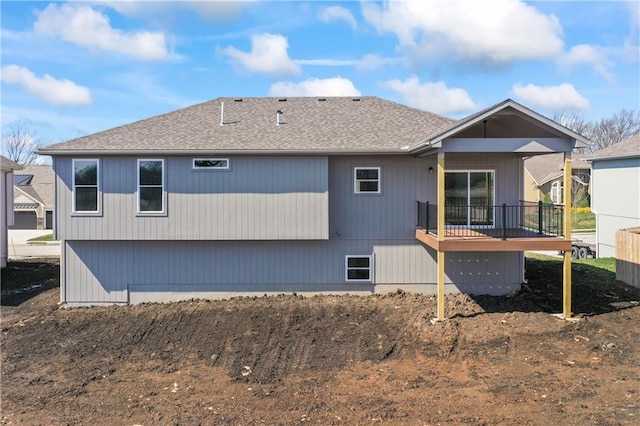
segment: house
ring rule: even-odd
[[[49,165],[32,165],[26,167],[18,174],[14,174],[14,197],[15,223],[12,228],[17,229],[52,229],[53,225],[53,191],[54,175],[53,168]]]
[[[438,318],[444,319],[444,293],[456,291],[480,294],[504,294],[519,290],[524,274],[524,250],[565,250],[570,248],[570,217],[561,206],[522,204],[523,157],[552,152],[568,153],[588,143],[584,137],[513,101],[505,101],[458,121],[374,97],[303,98],[222,98],[41,149],[39,154],[52,156],[56,176],[54,230],[62,246],[61,303],[68,305],[131,303],[288,292],[311,293],[365,293],[401,290],[438,294]],[[570,316],[570,256],[565,260],[565,313]],[[570,173],[570,162],[567,158],[564,169]]]
[[[21,170],[21,166],[3,156],[0,156],[0,186],[2,195],[0,209],[0,249],[1,253],[0,266],[3,268],[7,266],[8,254],[8,239],[7,230],[9,226],[13,225],[14,221],[13,198],[13,177],[14,171]]]
[[[596,236],[597,252],[599,257],[615,257],[615,236],[616,230],[640,226],[640,134],[631,137],[589,155],[585,159],[592,164],[592,210],[596,216]]]
[[[563,171],[564,157],[562,153],[549,154],[533,156],[525,159],[524,164],[525,173],[524,178],[524,201],[542,201],[557,204],[563,204]],[[572,165],[572,196],[574,203],[589,205],[590,195],[590,163],[584,161],[585,154],[571,153]]]

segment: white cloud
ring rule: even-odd
[[[92,2],[97,5],[110,7],[122,15],[130,17],[145,18],[171,15],[177,8],[194,10],[202,19],[211,20],[225,21],[237,18],[253,1],[249,0],[235,1],[199,1],[177,0],[162,2],[157,1],[123,0],[96,0]]]
[[[299,74],[301,70],[299,65],[292,61],[287,52],[288,46],[287,38],[281,35],[264,33],[266,34],[252,36],[252,47],[250,52],[242,52],[231,45],[220,52],[235,60],[243,68],[251,72],[256,72],[274,75],[278,75]]]
[[[416,63],[436,59],[465,62],[487,67],[502,67],[521,60],[542,59],[555,57],[561,53],[563,48],[562,29],[557,17],[540,13],[534,7],[517,0],[488,1],[450,0],[408,0],[404,1],[385,1],[382,6],[366,2],[362,2],[362,10],[365,20],[381,33],[391,33],[397,35],[400,50],[407,54],[410,61]]]
[[[68,79],[58,80],[46,74],[42,77],[38,77],[32,72],[28,68],[15,65],[2,66],[1,77],[3,83],[8,84],[18,84],[24,87],[27,91],[51,104],[58,105],[87,105],[92,103],[91,93],[87,87],[77,85]]]
[[[34,26],[36,33],[48,36],[57,36],[68,42],[81,46],[92,49],[118,53],[136,57],[145,60],[161,60],[169,58],[170,54],[167,48],[166,36],[160,32],[139,31],[127,33],[112,27],[107,16],[86,5],[76,4],[64,4],[60,6],[51,4],[39,13]]]
[[[364,71],[371,70],[380,68],[384,66],[389,65],[395,64],[401,61],[401,58],[385,58],[375,54],[367,54],[360,60],[356,66],[357,70]]]
[[[287,82],[278,82],[273,84],[269,90],[269,96],[295,97],[296,96],[359,96],[362,94],[349,79],[344,78],[338,77],[323,79],[311,78],[299,83]]]
[[[559,65],[567,71],[571,69],[575,66],[583,64],[592,66],[593,70],[604,79],[609,82],[613,82],[615,76],[607,68],[611,65],[607,59],[602,49],[589,45],[585,44],[574,46],[565,54],[558,59]]]
[[[381,83],[382,86],[393,90],[409,105],[421,109],[440,114],[446,114],[457,113],[472,110],[477,107],[469,95],[464,89],[458,88],[448,88],[444,82],[430,82],[420,83],[419,78],[414,76],[404,81],[396,80],[391,80]]]
[[[359,60],[343,59],[337,59],[325,58],[323,59],[298,59],[294,60],[295,63],[300,65],[323,66],[357,66],[360,62]]]
[[[347,23],[355,30],[358,25],[356,20],[352,14],[349,10],[341,6],[330,6],[330,7],[323,8],[319,14],[319,18],[322,22],[327,23],[333,21],[343,21]]]
[[[589,102],[586,98],[579,94],[573,85],[569,83],[565,83],[555,86],[540,86],[529,84],[525,86],[520,83],[515,83],[512,88],[513,92],[517,98],[529,106],[545,109],[549,111],[568,111],[585,110],[590,108]]]

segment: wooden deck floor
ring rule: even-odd
[[[539,235],[535,232],[524,229],[507,229],[507,240],[502,240],[502,229],[496,229],[477,230],[471,229],[446,229],[444,241],[439,241],[436,235],[417,229],[416,238],[430,247],[444,252],[453,251],[520,251],[543,250],[571,250],[571,241],[563,239],[565,237],[545,236]]]

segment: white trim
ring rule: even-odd
[[[77,215],[99,215],[101,211],[101,188],[100,181],[101,183],[100,164],[100,160],[97,158],[73,158],[72,163],[72,214]],[[81,185],[78,187],[85,187],[92,188],[95,186],[97,190],[96,199],[96,211],[82,211],[76,210],[76,185],[75,181],[76,169],[75,164],[80,161],[95,161],[97,170],[96,175],[96,185]]]
[[[225,171],[230,169],[230,162],[229,158],[205,158],[202,157],[198,158],[192,158],[192,170],[203,171],[218,171],[223,170]],[[196,161],[226,161],[226,166],[196,166]]]
[[[496,195],[496,178],[495,180],[496,173],[495,169],[455,169],[453,170],[445,170],[445,177],[447,173],[467,173],[468,178],[470,173],[492,173],[493,177],[492,182],[493,182],[492,189],[492,199],[493,201],[492,206],[497,206]],[[469,185],[471,180],[467,179],[467,225],[447,225],[445,217],[445,226],[465,226],[469,228],[479,227],[486,228],[494,228],[496,224],[496,215],[495,208],[493,212],[492,223],[491,225],[471,225],[470,222],[471,215],[470,212],[471,207]],[[445,198],[446,196],[446,188],[445,190]]]
[[[138,158],[137,161],[137,180],[136,184],[137,188],[136,192],[137,194],[137,215],[144,216],[151,216],[166,215],[166,185],[165,160],[158,158]],[[162,210],[158,211],[140,211],[140,187],[141,189],[140,180],[140,163],[144,161],[160,162],[162,166],[162,181],[161,185],[162,193]],[[158,187],[158,185],[144,185],[144,187]]]
[[[373,283],[373,275],[374,271],[373,264],[373,255],[345,255],[345,282],[369,282]],[[369,273],[369,279],[349,279],[348,274],[349,270],[364,270],[366,269]],[[348,264],[350,258],[367,258],[369,262],[368,268],[360,267],[354,267],[350,268]]]
[[[381,194],[382,184],[381,167],[353,166],[353,188],[354,194]],[[357,179],[357,172],[360,170],[377,170],[378,174],[378,179]],[[378,182],[378,187],[377,191],[363,191],[358,189],[358,182]]]

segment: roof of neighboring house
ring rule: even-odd
[[[50,145],[39,150],[43,154],[68,154],[75,151],[105,153],[155,151],[181,153],[220,151],[232,153],[255,152],[330,152],[337,153],[360,152],[407,152],[408,148],[454,125],[454,120],[375,97],[305,97],[283,98],[220,98],[66,142]],[[276,111],[281,111],[281,126],[276,125]],[[221,126],[221,114],[225,122]]]
[[[563,173],[564,153],[554,153],[552,154],[538,155],[527,158],[524,162],[524,168],[531,176],[537,186],[541,186],[550,181],[562,177]],[[585,154],[573,153],[571,156],[572,162],[571,166],[572,170],[590,170],[590,164],[584,160]]]
[[[21,170],[23,167],[11,160],[1,155],[0,156],[0,168],[2,171]]]
[[[52,166],[48,165],[34,165],[30,166],[26,166],[19,173],[14,175],[14,185],[23,192],[42,204],[52,206],[54,197],[54,174]]]
[[[622,158],[640,157],[640,133],[595,152],[589,155],[585,159],[589,161],[606,160]]]

